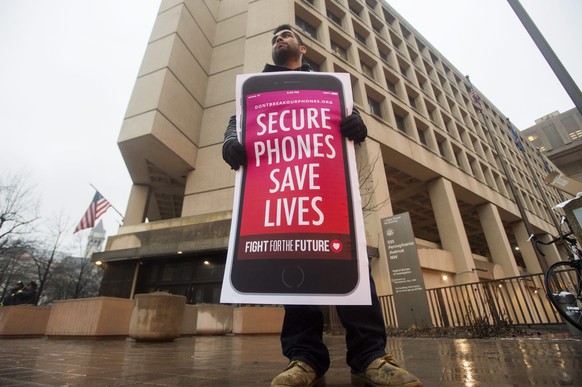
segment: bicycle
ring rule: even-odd
[[[556,262],[550,265],[544,273],[544,281],[546,296],[552,305],[564,320],[568,322],[581,331],[582,329],[582,251],[578,248],[576,239],[573,235],[571,227],[566,217],[562,215],[560,219],[560,226],[567,225],[568,231],[565,233],[551,240],[546,242],[539,240],[535,234],[531,234],[528,241],[534,240],[536,249],[544,256],[545,256],[538,244],[547,245],[559,243],[565,245],[568,249],[568,260]]]

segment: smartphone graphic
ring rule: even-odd
[[[345,139],[340,135],[339,122],[346,114],[342,84],[340,80],[332,75],[295,72],[283,72],[264,76],[251,76],[242,85],[241,141],[247,149],[247,165],[243,170],[240,202],[237,222],[238,232],[233,253],[231,284],[236,291],[243,293],[324,294],[349,294],[358,285],[358,272],[352,201]]]

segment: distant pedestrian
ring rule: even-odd
[[[29,281],[23,289],[14,296],[13,305],[31,304],[35,304],[36,300],[37,292],[37,284],[33,281]]]
[[[22,281],[18,281],[16,285],[11,289],[5,297],[2,303],[2,306],[7,306],[14,305],[15,295],[23,291],[24,285]]]

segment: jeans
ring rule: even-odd
[[[386,337],[385,325],[372,276],[370,275],[372,305],[356,306],[336,306],[340,320],[346,331],[346,342],[347,350],[346,361],[353,371],[357,373],[363,372],[372,361],[381,356],[385,355]],[[320,306],[302,305],[286,305],[281,337],[283,355],[290,360],[301,360],[313,367],[318,375],[323,375],[329,368],[330,362],[328,349],[322,340],[324,319]]]

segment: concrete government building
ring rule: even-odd
[[[235,110],[235,75],[260,72],[266,62],[271,62],[270,40],[275,27],[286,22],[295,26],[308,48],[306,60],[317,71],[350,73],[355,103],[368,127],[369,137],[357,150],[368,250],[379,296],[392,293],[380,219],[406,212],[410,214],[426,289],[540,273],[543,266],[528,240],[528,232],[556,234],[556,221],[549,207],[564,200],[565,194],[542,182],[547,173],[542,156],[529,141],[521,140],[526,152],[520,152],[508,128],[506,116],[474,86],[481,99],[483,115],[474,107],[466,77],[385,1],[372,0],[163,0],[157,17],[117,142],[133,181],[123,226],[108,241],[104,252],[93,254],[93,261],[102,260],[104,273],[100,295],[129,298],[136,294],[159,290],[187,296],[189,304],[219,303],[230,228],[235,176],[220,154],[226,123]],[[559,260],[556,250],[547,249],[546,261]]]

